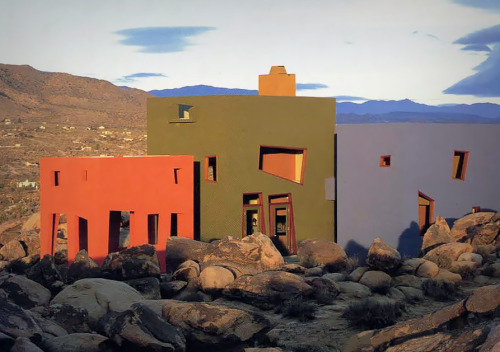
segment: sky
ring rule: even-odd
[[[272,65],[284,65],[289,73],[296,74],[298,96],[338,97],[338,101],[391,100],[411,99],[416,102],[434,105],[453,103],[472,103],[487,102],[500,104],[500,0],[209,0],[43,0],[0,0],[0,64],[27,64],[41,71],[58,72],[107,80],[113,83],[146,90],[173,88],[202,84],[230,88],[258,89],[258,74],[267,74]]]

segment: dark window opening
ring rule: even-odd
[[[278,177],[286,179],[293,182],[301,184],[303,183],[305,163],[306,153],[306,149],[294,148],[277,147],[261,146],[259,154],[259,170]]]
[[[380,161],[379,166],[382,167],[390,167],[391,165],[391,155],[380,156]]]
[[[159,214],[148,214],[148,243],[151,244],[157,244],[158,242],[158,228]]]
[[[84,181],[87,181],[88,179],[88,171],[86,170],[84,170],[83,177],[84,177]]]
[[[171,214],[170,232],[170,236],[172,237],[176,237],[178,234],[178,214],[174,213]]]
[[[190,114],[189,110],[194,106],[189,105],[179,104],[178,117],[179,119],[184,120],[189,120],[190,118]]]
[[[205,159],[205,180],[211,182],[217,182],[217,160],[216,156],[207,156]]]
[[[60,182],[60,171],[54,171],[54,182],[55,186],[59,186]]]
[[[130,214],[134,212],[120,211],[110,211],[109,220],[109,229],[108,252],[110,253],[118,251],[129,246],[130,236]]]
[[[242,237],[246,236],[251,235],[258,232],[265,233],[265,220],[263,216],[264,211],[263,210],[262,193],[248,193],[243,195],[243,202],[242,225]]]
[[[255,205],[262,204],[262,199],[261,201],[262,196],[261,193],[250,193],[248,194],[244,194],[243,197],[243,204],[246,205]]]
[[[85,249],[88,253],[88,220],[81,217],[79,217],[78,227],[79,231],[79,250]]]
[[[180,168],[174,168],[174,183],[177,184],[178,184],[178,176]]]
[[[465,151],[455,151],[454,153],[453,164],[453,169],[452,178],[455,179],[461,180],[465,180],[465,177],[466,173],[469,154],[469,152]]]

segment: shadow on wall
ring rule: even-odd
[[[422,246],[422,236],[420,236],[420,230],[418,224],[414,221],[412,221],[409,227],[402,232],[399,238],[397,250],[398,250],[402,257],[404,256],[412,258],[419,256],[420,250]]]
[[[368,249],[353,240],[349,240],[346,245],[344,249],[348,257],[357,257],[358,259],[358,264],[364,264],[368,253]]]

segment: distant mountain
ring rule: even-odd
[[[146,99],[152,95],[137,89],[122,89],[107,81],[91,78],[76,76],[64,73],[55,73],[39,71],[28,65],[12,65],[0,64],[0,120],[4,118],[16,119],[20,118],[41,117],[53,122],[60,121],[83,124],[121,124],[125,126],[132,124],[146,126]]]
[[[205,85],[196,85],[194,86],[189,86],[178,88],[158,90],[152,90],[147,93],[154,94],[152,95],[159,97],[193,96],[221,95],[257,95],[259,90],[252,90],[232,88],[226,88],[216,87]]]

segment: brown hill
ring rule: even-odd
[[[0,64],[0,176],[0,222],[12,218],[27,215],[38,208],[38,190],[29,186],[19,187],[18,182],[26,180],[39,182],[38,163],[40,157],[108,155],[146,155],[146,99],[152,95],[137,89],[124,89],[102,80],[75,76],[63,73],[52,73],[42,72],[26,65],[21,66]]]

